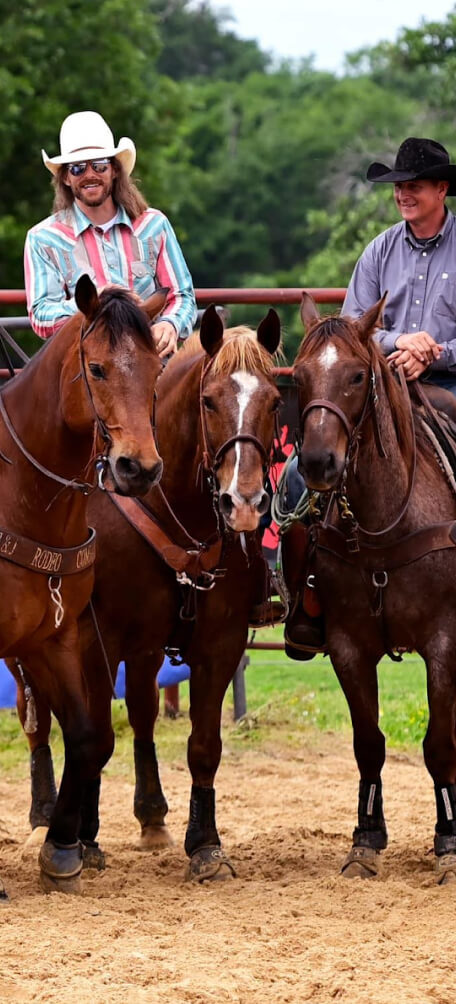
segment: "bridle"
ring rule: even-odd
[[[327,509],[325,525],[328,521],[334,498],[340,505],[342,518],[350,519],[354,534],[360,533],[372,538],[379,538],[397,527],[407,511],[415,483],[417,450],[412,406],[402,366],[398,368],[399,380],[408,405],[409,419],[413,433],[413,456],[407,489],[404,501],[398,514],[388,526],[377,531],[370,531],[360,525],[356,520],[349,506],[346,494],[346,486],[348,471],[352,465],[356,468],[358,450],[364,424],[368,415],[372,416],[376,444],[379,456],[385,459],[387,455],[382,442],[377,413],[378,398],[376,389],[378,372],[371,365],[370,372],[369,386],[360,417],[354,425],[350,421],[340,407],[328,399],[313,399],[306,405],[301,414],[299,439],[297,449],[302,450],[302,432],[305,419],[308,413],[315,408],[324,408],[337,416],[341,422],[348,437],[348,444],[345,464],[336,486],[328,490],[332,496]]]
[[[80,492],[86,497],[98,487],[104,487],[102,483],[107,470],[109,450],[112,445],[112,439],[106,425],[97,412],[86,371],[85,356],[83,344],[88,335],[92,332],[109,305],[105,304],[96,315],[86,329],[81,325],[79,343],[80,372],[73,378],[73,382],[82,377],[95,420],[95,427],[103,441],[104,445],[103,451],[92,458],[97,472],[97,481],[90,483],[78,478],[67,479],[50,470],[40,463],[27,449],[16,431],[6,410],[2,394],[0,392],[0,413],[11,437],[22,454],[35,469],[48,478],[63,486]]]
[[[201,370],[199,396],[199,406],[203,445],[203,467],[208,479],[212,482],[214,492],[216,488],[216,475],[225,455],[236,443],[247,442],[252,444],[260,454],[264,479],[266,478],[269,468],[270,453],[258,437],[249,433],[239,433],[226,439],[215,452],[210,443],[204,404],[204,393],[205,383],[215,361],[217,354],[206,361]]]

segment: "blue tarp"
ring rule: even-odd
[[[190,672],[188,665],[173,666],[166,656],[158,675],[158,682],[160,687],[167,687],[185,680],[189,678]],[[3,660],[0,659],[0,708],[13,707],[16,703],[16,686],[15,681],[6,666]],[[118,669],[118,674],[116,684],[116,696],[119,698],[125,698],[125,663],[121,662]]]

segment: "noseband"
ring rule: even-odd
[[[372,403],[372,413],[375,439],[379,455],[384,459],[387,455],[383,445],[378,424],[377,407],[378,399],[376,385],[376,375],[374,369],[370,367],[369,386],[360,417],[355,424],[351,424],[342,409],[336,404],[328,399],[313,399],[307,404],[301,413],[300,430],[303,430],[305,418],[310,411],[316,408],[324,408],[337,416],[341,422],[348,437],[347,460],[343,474],[347,467],[357,446],[362,428],[368,413],[369,407]],[[302,432],[300,432],[300,439],[297,445],[300,451],[302,447]]]

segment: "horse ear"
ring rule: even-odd
[[[96,287],[88,275],[84,274],[78,279],[75,290],[75,299],[77,307],[85,316],[87,320],[91,321],[95,316],[99,309],[100,305],[98,294]]]
[[[281,333],[280,319],[276,311],[271,308],[266,317],[260,323],[257,330],[257,341],[272,355],[275,353],[280,343]]]
[[[146,300],[141,304],[142,308],[146,313],[150,321],[154,320],[161,312],[166,302],[169,291],[169,287],[163,287],[158,289]]]
[[[209,356],[214,356],[221,346],[223,339],[223,333],[224,331],[223,322],[218,313],[214,304],[211,304],[204,312],[201,320],[200,331],[200,341],[203,348]]]
[[[357,319],[356,324],[358,330],[360,341],[367,342],[369,338],[374,332],[377,327],[382,326],[383,310],[388,294],[387,290],[382,298]]]
[[[304,290],[302,293],[300,309],[300,315],[303,326],[306,332],[307,332],[309,328],[315,321],[320,320],[320,315],[315,302],[312,296]]]

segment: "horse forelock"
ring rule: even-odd
[[[271,377],[275,361],[271,355],[257,339],[256,331],[244,326],[238,326],[226,330],[223,339],[223,343],[216,356],[212,368],[212,374],[229,375],[239,370],[255,375],[260,373]]]
[[[257,339],[256,331],[246,326],[240,325],[225,330],[222,344],[214,359],[211,369],[212,375],[229,375],[237,370],[241,370],[255,375],[261,373],[271,377],[275,360]],[[181,358],[183,362],[187,357],[200,355],[203,351],[198,331],[194,332],[186,341],[183,346],[170,362],[168,366],[178,366]]]
[[[126,337],[131,336],[149,348],[156,349],[153,339],[148,318],[140,306],[132,297],[129,292],[120,288],[109,287],[100,294],[100,309],[104,312],[100,319],[108,333],[110,348],[115,349],[120,346]]]

